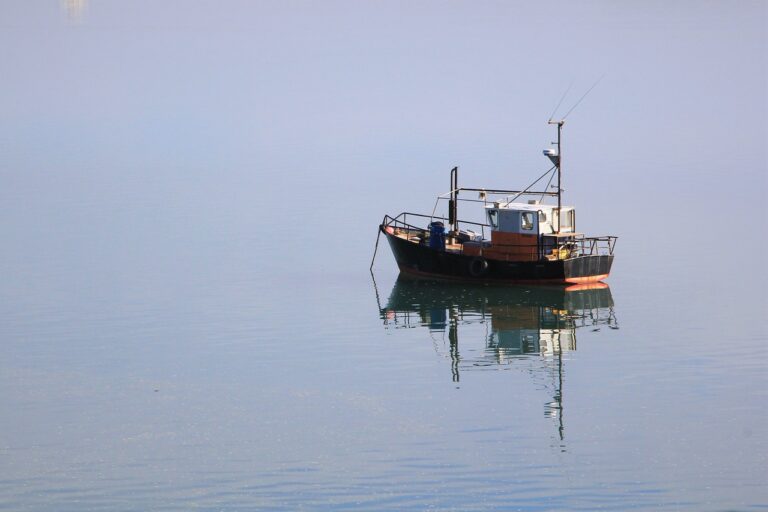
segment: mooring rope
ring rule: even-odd
[[[374,252],[373,257],[369,269],[372,273],[372,270],[377,252],[378,245],[381,232],[381,230],[379,227],[376,240]]]

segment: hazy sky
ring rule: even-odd
[[[0,3],[0,170],[5,232],[24,238],[26,224],[45,215],[72,216],[72,203],[83,209],[73,222],[140,231],[164,223],[171,232],[182,229],[172,212],[181,211],[198,232],[243,222],[264,233],[278,233],[280,223],[326,219],[344,231],[373,230],[383,214],[406,210],[429,211],[435,194],[447,190],[449,168],[460,165],[460,185],[519,188],[548,167],[541,153],[555,133],[545,122],[565,89],[574,84],[560,111],[565,112],[601,75],[606,77],[567,119],[564,152],[566,202],[577,205],[581,230],[623,235],[623,243],[642,251],[650,236],[666,242],[680,238],[721,251],[711,234],[727,231],[730,239],[749,236],[760,247],[764,227],[751,220],[765,221],[767,82],[766,2],[416,2],[88,1],[78,16],[54,0]],[[371,240],[354,237],[348,243],[362,255],[370,250]]]

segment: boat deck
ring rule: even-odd
[[[548,238],[555,241],[552,247],[540,254],[540,258],[550,261],[566,260],[582,256],[593,255],[604,253],[612,254],[613,246],[616,237],[597,237],[585,238],[583,233],[562,233],[560,234],[544,234],[543,238]],[[516,261],[519,254],[515,254],[513,247],[519,249],[522,245],[502,244],[499,250],[494,251],[490,241],[484,240],[482,246],[478,241],[472,242],[472,250],[465,243],[459,242],[453,237],[446,237],[444,252],[455,254],[473,256],[482,256],[488,259],[494,259],[506,261]],[[428,237],[428,231],[414,227],[397,227],[387,226],[388,233],[398,238],[420,246]],[[531,258],[519,258],[520,261],[529,261]],[[529,244],[523,244],[527,248]],[[502,254],[496,254],[500,250]]]

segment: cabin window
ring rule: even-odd
[[[532,230],[534,226],[534,212],[523,212],[521,218],[521,226],[523,230]]]
[[[498,210],[489,210],[488,212],[488,216],[489,222],[492,228],[494,229],[498,229]]]
[[[561,227],[564,228],[569,229],[573,228],[573,215],[574,213],[572,209],[568,211],[564,211],[562,215],[561,222]]]
[[[539,212],[539,221],[540,223],[544,223],[547,221],[547,217],[545,212]]]

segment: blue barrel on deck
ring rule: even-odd
[[[443,222],[436,221],[429,224],[430,237],[429,240],[429,247],[433,249],[440,250],[445,250],[445,230]]]

